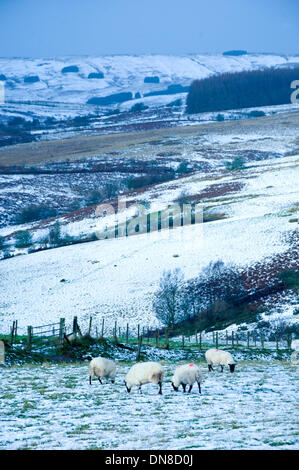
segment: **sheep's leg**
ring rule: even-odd
[[[198,384],[199,393],[201,394],[201,389],[200,382],[197,382]]]
[[[138,389],[140,394],[142,394],[142,392],[141,385],[139,385]]]
[[[186,391],[186,385],[184,384],[182,384],[183,390],[185,394]]]
[[[208,368],[209,372],[211,371],[215,371],[214,370],[211,364],[208,364]]]
[[[91,386],[92,382],[92,379],[90,374],[89,379],[89,383]]]
[[[159,388],[159,392],[158,393],[162,395],[162,382],[160,382],[162,381],[158,382]]]
[[[98,379],[101,385],[102,385],[102,382],[100,377],[98,377]]]
[[[223,372],[224,367],[225,366],[221,365],[221,372]]]
[[[190,384],[188,392],[189,394],[191,392],[193,385]]]

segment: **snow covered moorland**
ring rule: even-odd
[[[151,300],[163,270],[181,268],[186,279],[196,276],[210,261],[221,259],[225,262],[233,262],[242,267],[250,267],[258,262],[267,263],[281,255],[280,269],[298,266],[297,240],[294,236],[297,222],[293,223],[294,211],[298,210],[297,175],[298,155],[257,162],[238,172],[225,172],[215,178],[203,177],[196,173],[172,182],[159,185],[144,192],[142,198],[151,202],[151,211],[158,211],[171,201],[175,201],[185,188],[188,192],[188,196],[199,195],[209,188],[204,204],[215,218],[202,224],[185,226],[159,232],[152,232],[133,236],[98,241],[53,249],[1,261],[1,284],[6,296],[1,299],[1,329],[4,334],[14,318],[19,320],[19,328],[24,330],[27,325],[47,324],[64,316],[70,326],[74,313],[78,315],[82,325],[86,327],[90,314],[99,322],[104,316],[107,328],[113,326],[116,316],[122,328],[128,320],[135,328],[138,322],[145,326],[156,326],[157,321],[152,311]],[[99,229],[104,220],[93,217],[77,221],[65,221],[64,230],[69,233]],[[223,196],[216,192],[213,198],[213,191],[229,189]],[[240,184],[230,187],[230,183]]]

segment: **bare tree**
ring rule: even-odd
[[[160,281],[159,288],[155,294],[153,302],[153,309],[157,317],[165,326],[172,327],[177,323],[181,315],[181,306],[183,279],[183,274],[179,268],[177,268],[173,271],[164,271]]]

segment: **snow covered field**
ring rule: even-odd
[[[1,371],[0,392],[0,412],[1,418],[0,449],[185,449],[299,449],[298,413],[298,367],[285,362],[255,362],[243,361],[238,364],[234,374],[217,372],[208,374],[205,363],[200,365],[204,375],[201,396],[194,387],[191,394],[175,393],[169,382],[177,364],[165,363],[165,378],[162,397],[157,394],[157,386],[150,384],[143,387],[143,394],[139,394],[136,388],[128,395],[123,383],[123,378],[129,367],[128,363],[119,365],[115,385],[105,384],[101,387],[97,380],[90,387],[88,383],[88,364],[28,366],[8,368]]]

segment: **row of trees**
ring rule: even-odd
[[[191,114],[194,113],[219,111],[224,110],[277,105],[290,103],[292,90],[290,87],[292,82],[299,79],[299,66],[287,69],[277,68],[279,69],[270,68],[266,70],[252,71],[247,71],[235,73],[227,73],[214,76],[192,82],[187,98],[187,104],[186,111]]]
[[[173,271],[165,271],[161,278],[159,288],[154,296],[153,305],[153,309],[158,319],[165,325],[169,327],[174,327],[179,322],[193,318],[200,315],[208,321],[212,323],[216,320],[218,314],[230,305],[234,304],[246,294],[246,290],[242,278],[241,273],[237,266],[233,264],[225,264],[223,261],[219,260],[209,264],[202,270],[198,276],[186,282],[180,269],[176,269]]]

